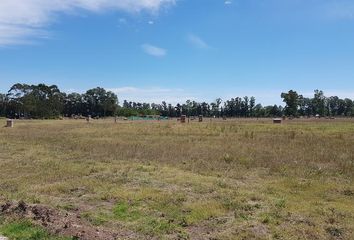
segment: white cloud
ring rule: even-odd
[[[152,13],[156,13],[163,7],[175,4],[176,0],[0,0],[0,45],[7,45],[28,43],[33,37],[42,37],[46,27],[47,27],[56,20],[56,18],[59,13],[72,13],[79,10],[82,10],[94,12],[100,12],[108,10],[117,11],[124,11],[134,13],[143,11],[147,11]]]
[[[223,3],[226,5],[229,5],[233,3],[231,2],[233,1],[227,0]]]
[[[210,46],[202,39],[198,36],[193,34],[189,34],[187,37],[187,40],[196,47],[198,48],[205,49],[210,48]]]
[[[188,100],[198,100],[195,98],[195,94],[189,94],[186,90],[182,89],[172,89],[156,87],[154,88],[147,88],[126,87],[122,87],[118,88],[107,89],[117,94],[121,104],[123,100],[139,102],[156,103],[160,103],[163,101],[165,101],[172,104],[183,103]]]
[[[162,48],[158,47],[148,44],[145,44],[141,45],[141,46],[144,52],[152,56],[159,57],[163,57],[167,54],[167,50],[166,50]]]

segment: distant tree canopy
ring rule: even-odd
[[[354,101],[348,98],[342,99],[336,96],[326,97],[323,92],[324,91],[316,90],[314,92],[314,98],[306,98],[300,95],[295,91],[291,90],[286,93],[282,93],[281,96],[286,104],[284,111],[284,115],[297,117],[298,116],[315,116],[317,115],[322,117],[326,116],[330,116],[332,117],[337,116],[341,116],[354,117]]]
[[[44,84],[34,85],[20,84],[16,84],[11,87],[6,96],[7,103],[5,103],[6,109],[7,114],[11,116],[18,116],[40,118],[50,118],[57,117],[62,111],[63,105],[62,103],[65,95],[61,93],[57,86],[55,85],[48,86]]]
[[[273,117],[290,116],[294,117],[303,116],[354,116],[354,102],[350,99],[341,99],[336,96],[326,97],[323,92],[315,89],[313,98],[306,98],[292,90],[281,94],[285,107],[276,105],[266,106],[259,104],[253,96],[237,97],[224,101],[219,98],[211,103],[187,100],[185,103],[173,105],[164,101],[160,104],[152,103],[144,103],[123,101],[122,106],[118,105],[118,98],[116,94],[99,87],[87,90],[84,94],[76,93],[62,93],[56,85],[48,86],[44,84],[33,85],[21,84],[19,83],[12,86],[6,94],[0,94],[0,116],[15,118],[37,118],[46,119],[77,115],[98,117],[115,116],[124,116],[159,115],[171,117],[179,117],[180,115],[195,116],[202,115],[206,117]]]
[[[28,118],[57,118],[63,115],[69,116],[74,115],[110,116],[112,116],[116,113],[118,105],[118,98],[114,93],[101,88],[90,89],[85,94],[73,93],[67,94],[60,91],[58,87],[55,85],[48,86],[44,84],[33,85],[21,84],[15,84],[10,89],[7,94],[0,94],[0,113],[4,116],[15,118],[21,117]]]

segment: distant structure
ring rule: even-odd
[[[150,121],[155,120],[153,121],[158,120],[156,121],[163,120],[168,120],[168,117],[164,117],[159,115],[141,115],[139,116],[132,116],[127,119],[130,120],[143,120]]]
[[[13,119],[7,119],[6,123],[6,127],[11,128],[15,127],[14,126],[14,122]]]
[[[274,118],[273,121],[274,124],[282,124],[282,121],[284,121],[280,118]]]
[[[186,121],[186,115],[181,115],[181,118],[180,119],[181,123],[185,123]]]
[[[203,116],[201,115],[199,115],[199,122],[203,122]]]

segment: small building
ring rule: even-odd
[[[282,124],[282,120],[283,122],[282,118],[274,118],[273,121],[274,124]]]

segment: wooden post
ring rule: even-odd
[[[203,122],[203,116],[201,115],[199,115],[199,122]]]
[[[6,127],[13,128],[14,127],[14,123],[13,119],[7,119]]]

